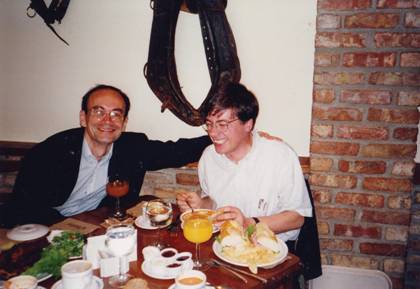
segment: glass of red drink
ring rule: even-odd
[[[126,214],[121,210],[120,205],[120,197],[124,196],[128,193],[129,189],[129,181],[119,177],[114,177],[112,178],[110,177],[106,186],[106,191],[109,196],[116,198],[116,204],[115,211],[112,216],[118,219],[122,219],[125,218]]]

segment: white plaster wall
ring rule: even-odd
[[[57,39],[38,16],[32,19],[25,16],[29,0],[0,0],[0,106],[0,140],[40,141],[55,132],[78,125],[78,114],[81,96],[91,87],[101,82],[117,86],[127,92],[132,101],[128,130],[145,132],[150,138],[167,140],[204,134],[201,128],[191,127],[176,118],[170,111],[160,112],[160,101],[153,95],[142,74],[143,66],[147,59],[152,13],[148,0],[72,0],[62,23],[54,27],[70,44],[69,48]],[[261,113],[257,123],[257,128],[281,137],[291,144],[300,155],[309,155],[310,120],[311,114],[316,1],[300,0],[228,0],[227,15],[234,33],[242,70],[242,82],[255,92],[260,101]],[[198,16],[182,12],[180,16],[177,29],[176,54],[179,77],[185,95],[197,108],[207,94],[210,84],[199,27]]]

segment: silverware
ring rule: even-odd
[[[211,259],[209,262],[209,264],[214,266],[225,270],[229,272],[241,280],[245,283],[247,283],[247,279],[245,278],[240,274],[231,269],[224,266],[213,261],[215,260]]]
[[[217,260],[212,258],[211,261],[216,264],[222,267],[225,267],[229,269],[237,272],[259,280],[264,283],[267,283],[267,279],[264,278],[252,273],[246,271],[221,262]]]
[[[235,276],[242,280],[242,282],[247,283],[248,283],[248,279],[247,281],[246,278],[237,272],[236,272],[233,270],[222,265],[215,262],[210,261],[212,265],[227,271],[234,275]]]
[[[188,206],[191,210],[191,213],[194,213],[194,210],[190,203],[189,204],[188,200],[185,201]]]

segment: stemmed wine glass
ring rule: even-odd
[[[204,264],[200,260],[200,249],[199,245],[207,241],[212,237],[213,227],[212,221],[208,217],[202,216],[194,216],[185,221],[183,228],[183,233],[185,238],[189,241],[196,244],[196,260],[194,260],[194,269],[199,269],[203,270]]]
[[[128,193],[129,189],[129,184],[128,180],[125,179],[118,176],[111,176],[113,177],[109,177],[108,182],[106,186],[106,191],[109,196],[116,198],[116,206],[115,211],[112,216],[120,220],[124,219],[126,215],[125,212],[122,211],[120,207],[120,197],[124,196]]]
[[[166,200],[162,199],[156,199],[148,202],[146,208],[146,214],[150,221],[151,226],[156,227],[158,232],[158,237],[157,235],[155,246],[161,249],[165,247],[160,241],[160,229],[170,224],[172,220],[172,206],[170,202]]]
[[[136,231],[132,225],[120,224],[108,227],[106,234],[106,238],[105,242],[106,246],[114,256],[119,257],[119,275],[114,276],[109,279],[109,284],[114,287],[118,288],[124,286],[127,282],[127,281],[133,277],[123,272],[126,259],[125,257],[129,255],[133,250],[135,246],[136,238]]]

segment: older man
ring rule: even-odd
[[[70,216],[97,208],[112,201],[106,194],[105,189],[108,177],[117,174],[129,179],[130,191],[121,201],[131,204],[137,200],[146,170],[156,170],[171,167],[178,167],[198,160],[205,147],[211,143],[207,136],[189,139],[181,139],[176,142],[170,141],[166,142],[149,140],[146,135],[142,133],[124,132],[127,124],[130,101],[126,94],[118,88],[107,85],[99,85],[89,90],[83,97],[81,110],[79,115],[81,127],[60,132],[52,136],[35,146],[25,157],[14,187],[14,199],[0,210],[1,224],[8,227],[18,224],[33,222],[49,224],[64,216]]]

